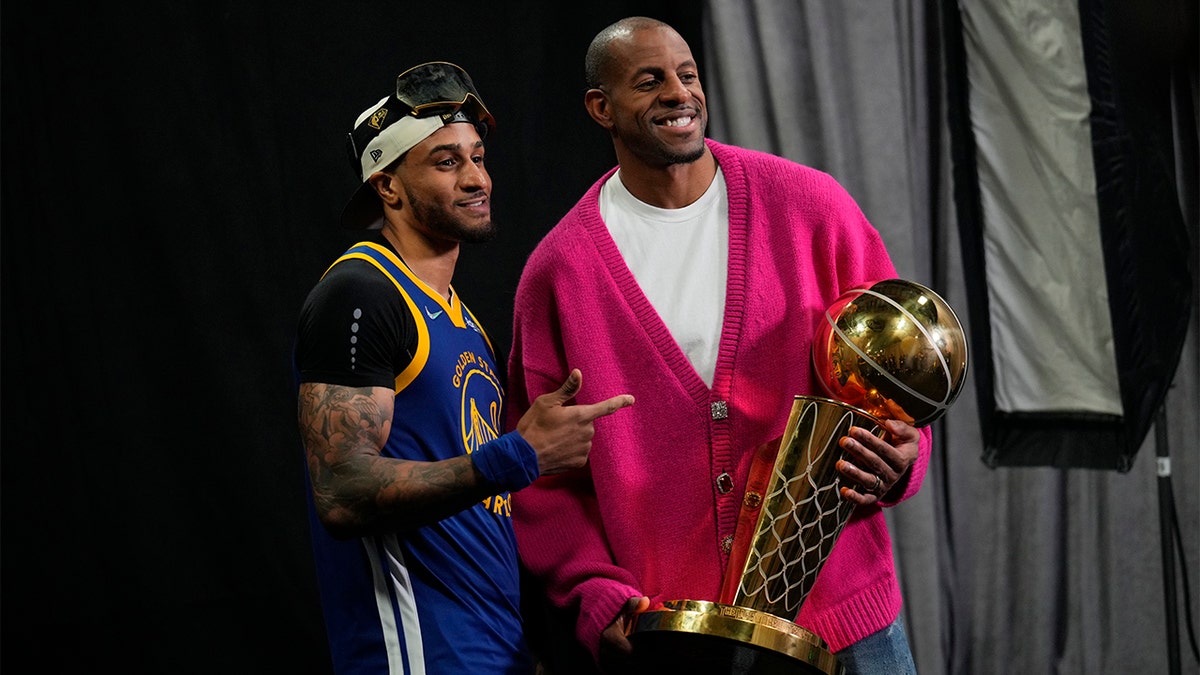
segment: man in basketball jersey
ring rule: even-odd
[[[363,240],[335,260],[309,294],[300,314],[296,358],[299,381],[298,419],[307,459],[315,562],[333,664],[338,674],[532,673],[534,667],[521,624],[519,578],[509,496],[538,477],[581,467],[587,460],[596,419],[633,403],[632,396],[620,395],[589,405],[564,405],[582,389],[582,373],[573,369],[555,391],[541,397],[506,434],[503,383],[488,336],[450,284],[461,242],[487,241],[495,231],[490,214],[491,180],[484,164],[484,139],[495,123],[466,72],[454,64],[434,61],[411,68],[397,77],[395,90],[358,116],[348,143],[363,182],[343,212],[343,225],[365,231]]]

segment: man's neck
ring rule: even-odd
[[[382,233],[414,275],[448,301],[451,295],[450,287],[460,247],[457,243],[449,244],[439,241],[435,242],[411,228],[387,222]]]
[[[661,166],[652,166],[639,162],[623,162],[620,167],[620,179],[627,190],[640,201],[659,208],[668,209],[682,208],[695,202],[706,192],[716,175],[716,162],[708,149],[700,159],[690,163]]]

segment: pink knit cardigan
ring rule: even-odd
[[[517,289],[509,370],[508,419],[512,425],[536,397],[559,386],[571,368],[580,367],[584,379],[577,402],[588,403],[626,392],[635,395],[636,404],[598,421],[588,467],[570,474],[543,477],[513,496],[514,525],[522,560],[546,585],[553,604],[578,610],[576,635],[595,657],[600,635],[629,596],[648,595],[653,605],[670,599],[717,600],[755,446],[781,437],[795,394],[820,394],[811,374],[810,341],[824,310],[846,287],[897,276],[879,235],[847,192],[829,175],[768,154],[708,141],[728,185],[730,219],[727,300],[713,387],[709,388],[695,371],[630,273],[599,215],[597,194],[612,170],[592,187],[532,252]],[[902,604],[885,517],[878,505],[855,510],[800,611],[796,622],[822,637],[834,652],[890,624]],[[900,502],[918,492],[929,460],[930,434],[923,430],[918,461],[882,505]],[[734,488],[724,494],[716,486],[721,473],[730,474]],[[728,416],[713,413],[723,403]]]

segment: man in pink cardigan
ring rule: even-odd
[[[587,374],[589,385],[579,404],[631,393],[638,402],[621,415],[598,419],[587,467],[578,471],[541,478],[514,497],[514,526],[522,559],[554,605],[576,619],[575,635],[604,672],[623,672],[631,646],[624,632],[632,615],[669,599],[716,600],[720,591],[755,447],[779,441],[796,394],[819,394],[810,363],[811,339],[824,311],[844,290],[861,283],[897,276],[881,238],[846,191],[828,175],[775,156],[706,140],[705,98],[690,47],[670,25],[636,16],[611,25],[594,38],[587,55],[585,106],[595,121],[611,133],[619,165],[594,184],[533,251],[518,285],[509,369],[509,420],[516,420],[537,396],[556,389],[573,367]],[[858,504],[795,620],[822,638],[849,673],[913,673],[911,653],[900,617],[901,599],[883,508],[917,493],[929,459],[930,433],[893,420],[881,440],[858,428],[840,442],[850,458],[837,468],[862,491],[844,489],[843,498]]]

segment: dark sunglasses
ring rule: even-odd
[[[446,62],[428,62],[408,69],[397,77],[396,88],[380,109],[385,115],[377,114],[367,118],[349,134],[348,150],[356,166],[362,149],[384,129],[407,116],[422,118],[438,115],[446,122],[460,112],[476,125],[482,138],[495,127],[495,121],[483,102],[468,74],[459,66]]]

